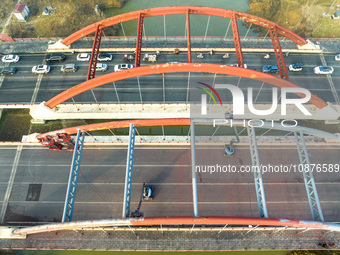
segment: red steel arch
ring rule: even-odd
[[[103,28],[107,27],[124,22],[137,19],[137,21],[141,15],[143,18],[164,15],[187,14],[188,10],[190,14],[205,15],[209,15],[223,17],[231,19],[235,17],[237,19],[270,29],[271,28],[276,28],[277,33],[293,41],[300,46],[302,46],[308,43],[307,41],[293,32],[271,21],[252,15],[245,13],[229,10],[219,8],[209,7],[185,6],[178,6],[174,7],[161,7],[135,11],[111,17],[101,21],[97,22],[86,27],[74,33],[63,40],[62,43],[68,46],[74,42],[92,33],[96,32],[98,26]]]
[[[163,73],[186,72],[195,72],[218,73],[228,75],[238,76],[246,78],[249,78],[268,83],[278,87],[291,87],[300,88],[299,86],[288,81],[269,74],[253,70],[225,65],[201,63],[179,63],[171,64],[162,64],[139,67],[117,72],[110,73],[93,79],[88,80],[73,87],[59,94],[48,101],[45,105],[51,109],[63,102],[81,93],[108,83],[135,77]],[[311,96],[310,103],[321,109],[327,106],[327,103],[317,96],[313,94]],[[298,93],[295,93],[299,96],[305,96]]]
[[[340,227],[338,224],[322,222],[308,221],[290,219],[270,218],[248,217],[208,216],[202,217],[152,217],[138,218],[118,219],[102,220],[80,221],[48,224],[14,229],[13,234],[16,235],[25,235],[56,231],[63,231],[83,228],[117,226],[155,226],[164,225],[168,226],[179,225],[235,225],[253,225],[280,227],[306,228],[306,230],[324,230],[340,232]]]
[[[164,125],[165,126],[181,126],[190,125],[190,118],[171,118],[167,119],[153,119],[133,120],[117,121],[84,125],[72,127],[62,129],[53,131],[46,133],[37,135],[37,139],[44,138],[48,136],[56,136],[59,132],[59,134],[64,133],[71,135],[72,134],[76,134],[78,129],[85,131],[104,130],[108,129],[125,128],[129,127],[131,123],[132,124],[137,127],[141,127],[160,126]]]

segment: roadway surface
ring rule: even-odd
[[[61,221],[72,156],[71,152],[65,151],[53,152],[44,147],[23,147],[21,152],[15,147],[0,147],[0,199],[2,203],[2,219],[4,216],[4,223],[11,224]],[[193,216],[190,157],[190,147],[165,146],[144,147],[136,145],[134,163],[131,212],[137,207],[143,181],[154,189],[154,200],[143,202],[141,209],[147,217],[158,216]],[[127,147],[85,147],[83,153],[73,216],[73,220],[82,220],[112,218],[120,218],[122,213]],[[257,202],[253,177],[253,173],[207,173],[202,171],[197,173],[198,191],[198,211],[200,216],[258,216]],[[269,217],[290,218],[312,220],[302,173],[292,171],[288,173],[264,173],[263,177]],[[340,180],[338,172],[315,173],[314,174],[325,221],[340,222]],[[210,165],[232,165],[237,167],[251,165],[249,146],[237,146],[234,158],[225,157],[222,146],[197,147],[197,166]],[[259,146],[261,164],[281,165],[299,164],[296,146]],[[339,146],[319,145],[308,147],[311,163],[338,164]],[[8,198],[8,206],[5,214],[4,209]]]
[[[237,85],[245,91],[247,87],[252,86],[256,103],[268,103],[272,101],[272,85],[264,84],[260,82],[243,78],[203,73],[191,73],[190,78],[188,73],[164,74],[164,85],[162,74],[143,77],[139,77],[139,85],[137,78],[120,81],[112,83],[93,89],[93,94],[89,91],[75,97],[73,102],[80,103],[115,103],[119,102],[128,103],[145,103],[168,102],[186,102],[188,81],[190,86],[190,100],[197,100],[202,92],[195,88],[199,86],[197,82],[204,82],[208,84],[232,84]],[[45,54],[19,54],[21,59],[18,63],[11,63],[10,66],[16,67],[18,71],[14,76],[0,77],[0,104],[22,103],[26,104],[46,101],[63,91],[86,80],[88,67],[88,62],[76,62],[76,55],[67,54],[67,60],[61,63],[57,62],[51,63],[51,72],[44,75],[32,74],[31,70],[34,65],[43,64]],[[313,93],[321,97],[324,101],[339,104],[340,80],[340,62],[334,61],[334,54],[296,54],[291,53],[289,57],[285,59],[287,65],[294,63],[304,63],[304,70],[300,72],[289,72],[291,82],[308,89]],[[244,53],[244,60],[249,68],[261,71],[263,65],[277,64],[274,55],[269,60],[263,59],[264,53]],[[235,54],[231,54],[231,59],[223,59],[221,54],[215,54],[211,56],[205,51],[205,59],[197,59],[193,53],[193,62],[202,62],[222,64],[236,64]],[[165,54],[159,56],[157,64],[172,62],[187,62],[187,56],[184,52],[179,55]],[[313,68],[320,65],[328,65],[333,66],[335,71],[332,76],[313,74]],[[60,73],[61,64],[74,63],[79,67],[77,73]],[[106,62],[109,67],[107,72],[113,72],[114,65],[121,63],[123,54],[114,54],[112,62]],[[230,101],[231,97],[225,93],[221,93],[223,101]],[[96,76],[103,75],[103,72],[97,72]],[[142,66],[153,63],[142,62]],[[6,64],[0,62],[1,67]]]

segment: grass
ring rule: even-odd
[[[335,20],[323,15],[330,8],[332,0],[298,0],[300,1],[292,0],[249,0],[249,9],[248,13],[253,14],[268,19],[285,27],[305,38],[311,37],[336,38],[340,38],[340,19]],[[328,14],[333,14],[337,9],[336,3],[330,10]],[[259,29],[262,33],[262,35],[268,31],[264,29]],[[272,6],[280,6],[274,10],[269,7]]]
[[[30,127],[30,123],[31,117],[29,114],[29,110],[25,109],[23,110],[3,110],[2,119],[1,117],[0,126],[0,141],[21,141],[22,137],[22,135],[24,135],[28,134]]]
[[[110,7],[122,7],[126,0],[86,0],[78,1],[66,0],[52,1],[53,6],[55,9],[51,15],[42,15],[44,6],[45,7],[51,8],[47,1],[35,0],[27,0],[25,1],[31,13],[27,23],[18,22],[13,15],[10,25],[6,29],[6,33],[15,38],[55,37],[66,37],[75,32],[91,24],[101,20],[103,17],[95,15],[95,5],[98,4],[101,8]],[[115,35],[117,31],[117,26],[105,29],[105,35]],[[1,1],[0,6],[0,10],[4,5]],[[8,2],[12,0],[4,0]]]
[[[17,2],[17,0],[1,0],[0,5],[0,32],[1,32],[5,23],[15,6]]]

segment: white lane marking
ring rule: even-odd
[[[11,201],[11,203],[30,204],[64,204],[64,202],[60,201]],[[221,204],[257,204],[257,201],[251,201],[247,202],[246,200],[245,202],[239,201],[241,202],[235,201],[237,202],[198,202],[198,204],[203,204],[201,205],[208,204],[206,205]],[[302,204],[300,203],[308,204],[309,202],[310,201],[305,201],[301,200],[303,201],[277,201],[265,202],[268,204],[279,204],[283,203],[294,204]],[[100,202],[101,201],[87,202],[79,202],[75,201],[75,204],[123,204],[123,202],[110,202],[106,201]],[[185,204],[192,205],[192,202],[172,202],[174,201],[169,202],[163,201],[165,202],[160,202],[152,201],[152,204]],[[340,201],[319,201],[322,203],[340,203]],[[133,204],[138,204],[138,202],[130,202]]]
[[[248,182],[246,183],[197,183],[198,186],[239,186],[243,186],[254,185],[254,182]],[[193,184],[191,183],[158,183],[148,182],[149,185],[168,186],[190,186]],[[121,186],[126,184],[124,182],[120,183],[86,183],[78,182],[78,185],[98,185]],[[272,182],[270,183],[266,183],[263,185],[284,185],[282,186],[291,185],[298,185],[302,186],[306,185],[304,183],[294,182],[284,182],[280,183],[276,182]],[[321,185],[338,185],[340,182],[316,182],[316,184]],[[67,185],[68,183],[47,182],[43,182],[44,185]],[[41,182],[13,182],[16,184],[28,185],[31,184],[41,184]],[[141,184],[142,183],[134,183],[131,185],[135,185],[137,186]],[[4,182],[0,184],[8,184]]]
[[[334,96],[336,104],[340,104],[340,100],[337,92],[335,88],[334,83],[331,77],[331,75],[327,74],[326,76],[331,88],[331,90]],[[326,66],[327,66],[327,65],[326,61],[322,52],[320,54],[320,58],[323,65]]]
[[[40,86],[42,78],[43,78],[43,74],[39,74],[38,77],[36,84],[31,100],[30,105],[31,103],[31,105],[35,103],[37,96]]]
[[[17,148],[17,151],[14,160],[13,164],[12,169],[11,175],[9,179],[7,189],[5,195],[3,204],[1,209],[0,216],[0,223],[2,224],[4,220],[5,215],[7,208],[9,199],[12,189],[18,165],[23,146],[21,145],[20,144]]]

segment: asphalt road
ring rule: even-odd
[[[190,100],[197,100],[201,92],[197,90],[198,82],[203,82],[211,85],[225,83],[237,85],[245,91],[247,87],[252,86],[257,103],[271,103],[272,86],[256,81],[243,78],[203,73],[191,73],[189,80],[188,73],[179,73],[175,74],[164,74],[164,87],[162,74],[143,77],[139,77],[139,86],[136,78],[115,82],[93,89],[93,94],[89,91],[74,97],[75,103],[90,103],[97,102],[102,103],[131,102],[135,103],[142,102],[146,103],[157,102],[186,102],[188,93],[187,88],[190,84]],[[57,62],[51,64],[51,72],[43,76],[40,85],[37,75],[31,73],[32,67],[43,63],[45,54],[24,54],[18,63],[9,64],[19,71],[13,76],[6,76],[0,83],[0,104],[15,103],[38,103],[46,101],[65,90],[86,80],[88,66],[88,62],[76,62],[76,55],[67,54],[67,59],[61,63]],[[340,63],[335,61],[333,54],[324,54],[326,64],[334,67],[335,70],[329,81],[326,75],[317,75],[313,74],[313,68],[322,64],[321,56],[317,54],[291,54],[285,59],[287,66],[292,63],[301,63],[305,66],[303,72],[289,72],[291,81],[309,90],[322,98],[323,100],[339,104],[338,100],[340,89]],[[244,53],[244,60],[249,68],[261,71],[263,65],[277,64],[274,55],[269,59],[263,59],[264,54]],[[236,64],[235,54],[231,54],[231,59],[223,59],[221,54],[215,54],[211,57],[206,51],[204,59],[197,59],[194,53],[192,61],[222,64]],[[157,63],[180,62],[187,62],[187,55],[183,53],[179,55],[165,54],[159,56]],[[76,73],[61,74],[60,70],[61,64],[74,63],[80,68]],[[107,63],[109,67],[108,72],[112,72],[115,65],[121,63],[123,54],[114,54],[113,60]],[[228,101],[232,98],[225,93],[221,93],[223,101]],[[96,76],[106,74],[97,71]],[[333,82],[335,91],[330,90]],[[34,94],[35,88],[38,88],[38,94]],[[150,64],[142,61],[142,65]],[[5,66],[1,61],[0,66]]]
[[[20,155],[16,172],[12,169],[17,147],[0,148],[0,200],[2,205],[8,186],[12,187],[4,222],[18,224],[18,222],[45,222],[60,221],[62,216],[71,162],[72,153],[67,151],[54,152],[40,147],[24,147]],[[134,162],[131,211],[137,207],[143,182],[152,187],[154,192],[154,200],[143,202],[141,209],[147,216],[193,216],[190,157],[190,147],[146,147],[136,146]],[[81,220],[111,218],[120,218],[122,213],[127,147],[84,147],[73,216],[73,220]],[[258,212],[253,173],[236,172],[232,173],[206,173],[197,171],[198,195],[198,211],[200,216],[258,216]],[[308,220],[312,220],[302,173],[292,171],[287,173],[282,172],[264,173],[263,178],[269,217],[293,218]],[[339,173],[329,172],[314,174],[325,221],[340,222],[340,182]],[[225,157],[222,146],[197,147],[197,166],[231,165],[237,167],[251,165],[249,146],[237,146],[234,158]],[[296,146],[259,146],[261,164],[281,165],[299,164]],[[339,147],[327,145],[328,146],[308,146],[311,163],[338,164]],[[13,182],[9,181],[12,172]]]

